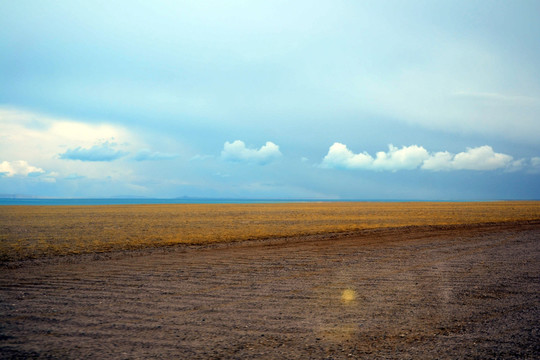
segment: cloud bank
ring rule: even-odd
[[[91,162],[104,161],[113,161],[127,154],[122,151],[114,149],[115,143],[105,142],[100,144],[95,145],[89,148],[85,148],[79,147],[72,149],[68,149],[66,152],[59,155],[60,159],[74,160],[87,161]]]
[[[279,146],[269,141],[259,149],[253,149],[247,148],[244,142],[240,140],[237,140],[233,142],[225,142],[221,155],[222,159],[229,161],[238,162],[256,163],[263,165],[271,162],[282,156],[282,154],[279,149]]]
[[[510,171],[519,169],[523,167],[524,159],[515,161],[511,155],[494,152],[490,146],[486,145],[474,148],[469,148],[465,151],[455,154],[445,151],[431,154],[424,148],[418,145],[404,146],[400,149],[390,144],[387,152],[378,152],[374,158],[366,152],[356,154],[349,150],[346,145],[336,142],[329,149],[321,164],[322,168],[336,168],[381,171],[389,171],[421,169],[435,171],[465,170],[488,171],[502,169]],[[536,157],[530,160],[534,166]]]
[[[41,168],[29,165],[27,161],[20,160],[18,161],[3,161],[0,165],[0,176],[3,175],[9,177],[16,176],[14,175],[28,176],[34,174],[42,174],[46,172]]]
[[[485,145],[477,148],[468,148],[466,152],[461,152],[455,155],[448,152],[438,152],[433,155],[422,164],[422,169],[438,171],[445,170],[474,170],[485,171],[509,168],[515,163],[512,156],[500,153],[495,153],[490,146]]]
[[[399,148],[389,145],[389,152],[377,152],[375,158],[366,152],[355,154],[343,144],[335,142],[329,149],[328,153],[323,160],[321,166],[325,168],[360,169],[369,170],[385,170],[389,171],[406,170],[411,170],[419,167],[429,156],[428,152],[422,147],[415,145]]]

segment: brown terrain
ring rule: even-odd
[[[540,359],[540,220],[513,220],[489,223],[389,227],[249,240],[231,243],[189,244],[62,256],[36,256],[32,259],[9,252],[0,270],[0,357],[4,359],[138,359],[340,359],[363,358],[428,359],[501,358]],[[4,215],[4,240],[9,240],[19,224]]]
[[[189,204],[143,205],[71,206],[0,206],[0,263],[59,255],[79,254],[191,244],[225,243],[259,239],[268,239],[321,234],[354,232],[368,229],[413,226],[474,224],[492,222],[540,220],[540,201],[494,201],[485,202],[322,202],[267,204]]]

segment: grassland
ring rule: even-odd
[[[438,202],[381,203],[360,202],[328,203],[254,204],[211,204],[152,205],[66,206],[0,206],[0,262],[49,256],[166,246],[177,244],[200,244],[328,233],[349,232],[375,228],[413,226],[471,224],[479,223],[536,220],[540,219],[540,201],[513,201],[507,202],[444,203]]]

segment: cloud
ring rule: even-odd
[[[321,166],[327,168],[334,168],[357,169],[369,169],[373,162],[373,158],[366,152],[359,154],[355,154],[346,147],[346,145],[336,142],[329,149],[328,154],[324,158]]]
[[[453,164],[452,162],[454,157],[450,152],[445,151],[443,152],[438,152],[434,154],[427,159],[423,162],[422,169],[429,170],[437,171],[446,170],[453,170]]]
[[[133,135],[126,129],[120,126],[106,123],[87,123],[67,118],[57,117],[47,115],[16,108],[0,106],[0,133],[4,136],[3,140],[14,144],[24,142],[26,147],[39,144],[42,147],[47,144],[47,149],[64,144],[70,146],[78,145],[87,146],[104,139],[113,139],[132,140]]]
[[[510,155],[494,152],[490,146],[486,145],[474,148],[469,148],[465,151],[457,154],[453,154],[447,151],[438,152],[431,154],[424,148],[418,145],[404,146],[400,149],[390,144],[388,152],[378,152],[374,158],[366,152],[356,154],[349,150],[346,145],[336,142],[329,149],[320,166],[326,168],[358,169],[379,171],[384,170],[389,171],[421,169],[435,171],[465,170],[486,171],[501,169],[508,171],[515,171],[523,169],[526,163],[526,159],[515,160]],[[535,157],[530,160],[531,169],[540,166],[540,158]]]
[[[505,170],[509,172],[513,172],[525,169],[527,165],[527,160],[523,158],[524,159],[514,160],[512,161]]]
[[[408,147],[404,146],[400,149],[390,144],[388,152],[378,152],[374,158],[366,152],[355,154],[343,144],[335,142],[329,149],[329,152],[324,158],[320,167],[329,168],[360,169],[371,170],[386,170],[393,171],[409,169],[408,170],[414,169],[421,165],[423,161],[429,158],[428,152],[422,147],[414,145]]]
[[[389,144],[389,150],[387,153],[383,152],[378,152],[374,161],[373,164],[374,169],[379,170],[389,170],[393,171],[400,170],[409,170],[417,168],[425,160],[429,157],[427,150],[420,146],[415,145],[407,146],[409,147],[404,146],[400,149]]]
[[[527,96],[520,96],[504,94],[497,93],[479,92],[475,92],[459,91],[452,94],[457,97],[476,99],[491,101],[504,102],[523,105],[538,103],[540,100],[536,98]]]
[[[3,161],[0,165],[0,174],[8,177],[16,176],[14,175],[29,176],[36,175],[45,173],[45,171],[41,168],[29,165],[27,161],[20,160],[18,161],[13,161],[11,162],[7,161]]]
[[[89,148],[85,148],[79,147],[72,149],[68,149],[66,152],[59,155],[61,159],[73,160],[88,161],[92,162],[101,161],[113,161],[127,154],[122,151],[114,149],[115,143],[111,143],[107,141],[103,143],[95,145]]]
[[[80,120],[54,116],[12,107],[0,105],[0,162],[4,160],[10,161],[22,159],[33,165],[37,164],[48,171],[54,171],[60,174],[59,179],[71,173],[76,173],[92,179],[99,179],[114,173],[116,178],[125,178],[133,172],[127,162],[93,161],[66,161],[66,159],[87,155],[89,150],[96,145],[101,146],[108,141],[113,153],[117,150],[134,153],[139,149],[149,147],[143,140],[139,134],[125,127],[115,124],[101,121],[86,123]],[[113,143],[123,144],[117,147]],[[39,179],[43,179],[46,175],[41,175]]]
[[[535,173],[540,173],[540,157],[533,157],[532,159],[531,157],[530,163],[531,167],[530,168],[530,172]]]
[[[51,183],[55,183],[60,174],[56,172],[49,172],[43,175],[39,174],[40,175],[39,178],[41,181]]]
[[[537,145],[537,136],[533,135],[540,133],[540,123],[537,119],[540,108],[540,98],[537,90],[525,85],[527,79],[532,78],[528,73],[527,66],[511,65],[505,61],[514,56],[502,52],[498,56],[482,44],[465,41],[443,41],[436,44],[421,56],[426,60],[419,68],[404,62],[398,76],[386,76],[382,73],[373,72],[364,76],[358,91],[368,100],[362,106],[381,116],[391,116],[401,122],[449,133],[488,136]],[[512,79],[516,80],[515,86],[508,86],[506,77],[500,69],[517,69]]]
[[[176,158],[180,155],[176,154],[168,153],[154,152],[153,152],[148,149],[142,149],[138,151],[134,157],[135,161],[147,161],[164,160],[168,160]]]
[[[467,151],[453,155],[448,152],[437,152],[424,162],[422,169],[435,171],[448,170],[470,170],[485,171],[515,167],[519,166],[519,161],[514,161],[512,156],[500,153],[495,153],[490,146],[485,145],[477,148],[468,148]]]
[[[245,143],[239,139],[231,143],[225,142],[221,155],[222,159],[235,162],[242,162],[257,163],[263,165],[269,163],[282,155],[279,150],[279,146],[269,141],[259,149],[254,149],[246,148]]]

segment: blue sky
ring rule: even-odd
[[[0,2],[0,189],[0,193],[50,197],[106,197],[111,196],[404,199],[540,199],[540,29],[538,1],[81,1],[19,1]]]

